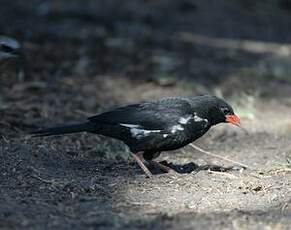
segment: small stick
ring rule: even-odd
[[[94,116],[92,115],[94,114],[90,113],[80,110],[75,110],[76,113],[80,115],[87,116],[87,117]]]
[[[238,178],[238,177],[234,175],[229,173],[221,172],[213,171],[209,170],[210,173],[215,174],[222,175],[223,176],[227,176],[227,177],[235,179]]]
[[[39,176],[35,174],[32,175],[32,176],[37,179],[45,183],[52,184],[56,183],[57,182],[53,179],[54,180],[50,180],[44,179]]]
[[[203,153],[211,156],[214,157],[221,159],[225,161],[227,161],[241,166],[245,168],[250,168],[250,167],[242,163],[228,159],[228,158],[217,155],[208,151],[204,150],[201,148],[191,143],[190,146],[195,149]]]
[[[245,127],[240,126],[239,128],[247,135],[251,135],[250,134],[247,129],[243,128]]]

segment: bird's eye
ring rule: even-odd
[[[220,111],[222,111],[224,115],[229,115],[231,112],[228,108],[224,107],[220,109],[222,110]]]

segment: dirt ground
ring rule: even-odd
[[[20,0],[10,1],[2,0],[0,10],[0,33],[14,37],[21,42],[23,57],[0,65],[0,229],[264,229],[291,229],[291,68],[291,49],[289,44],[291,37],[291,5],[289,1],[223,1],[200,0],[166,1],[80,1],[47,1],[33,0],[28,4]],[[241,117],[243,125],[248,132],[225,124],[213,128],[194,144],[207,151],[249,166],[246,170],[216,171],[202,169],[206,165],[230,167],[236,164],[198,152],[189,146],[181,150],[162,153],[159,159],[180,171],[179,175],[156,174],[153,179],[148,179],[128,154],[128,149],[120,142],[103,137],[85,133],[56,137],[33,139],[26,134],[36,128],[84,120],[87,116],[124,104],[165,96],[211,94],[226,97]]]

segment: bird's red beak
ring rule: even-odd
[[[236,115],[226,115],[226,122],[229,123],[230,123],[239,127],[240,127],[240,118]]]

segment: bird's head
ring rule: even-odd
[[[202,96],[199,98],[201,109],[203,112],[202,116],[207,119],[208,119],[211,124],[211,125],[215,125],[219,123],[229,123],[234,125],[240,127],[240,118],[234,113],[233,109],[228,103],[221,99],[214,96],[210,96],[206,95],[207,96]]]
[[[229,123],[236,126],[240,127],[240,119],[234,112],[232,107],[227,103],[223,100],[219,98],[215,97],[212,98],[214,98],[213,102],[215,103],[210,103],[210,107],[208,112],[210,118],[214,124],[223,123]]]

